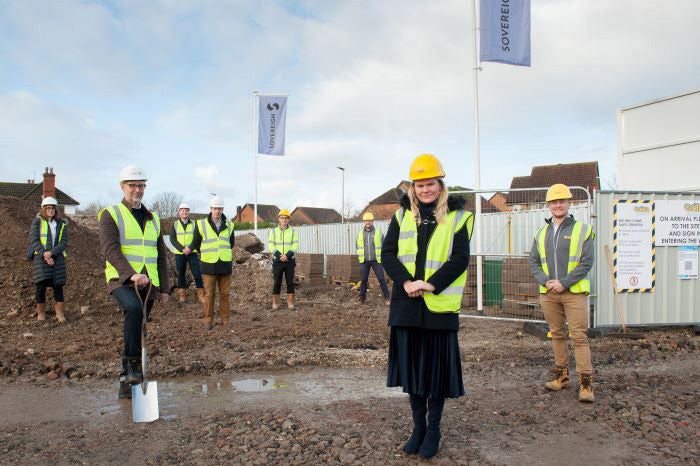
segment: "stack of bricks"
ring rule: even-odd
[[[314,254],[300,253],[295,256],[296,258],[295,277],[299,283],[314,286],[321,286],[324,282],[323,277],[324,259],[323,254]]]
[[[330,283],[347,282],[356,282],[360,280],[360,270],[357,255],[351,254],[339,254],[335,255],[327,255],[327,275]]]
[[[503,314],[511,317],[532,318],[544,319],[542,313],[539,307],[539,290],[538,285],[531,274],[528,258],[522,257],[516,258],[506,258],[503,263],[502,276],[502,281],[503,299],[502,306]]]

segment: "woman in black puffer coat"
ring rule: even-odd
[[[42,202],[41,210],[32,223],[29,235],[30,245],[28,255],[28,259],[32,260],[33,277],[36,288],[35,293],[37,309],[37,320],[42,321],[46,319],[46,287],[52,287],[55,301],[56,319],[61,323],[65,322],[63,286],[67,283],[66,256],[66,250],[68,243],[68,234],[65,220],[58,214],[57,201],[51,197],[47,197]]]

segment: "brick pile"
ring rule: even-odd
[[[335,255],[327,255],[327,272],[329,283],[346,282],[356,282],[360,280],[360,270],[357,255],[353,254],[339,254]]]
[[[531,274],[528,259],[524,257],[506,258],[503,263],[502,275],[501,279],[503,294],[502,310],[504,314],[512,317],[533,318],[544,319],[539,306],[539,295],[538,286]]]
[[[323,254],[318,254],[298,253],[296,257],[295,277],[299,283],[308,285],[317,286],[323,285],[324,282],[323,277],[324,261]]]

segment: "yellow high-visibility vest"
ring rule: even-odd
[[[155,287],[159,286],[159,277],[157,267],[158,254],[157,241],[160,234],[160,220],[156,212],[151,212],[153,218],[147,222],[144,228],[138,223],[128,207],[120,203],[103,209],[98,213],[98,221],[105,211],[111,215],[119,230],[121,251],[133,269],[135,273],[141,273],[145,265],[148,276]],[[105,274],[107,282],[120,277],[116,268],[107,261],[105,268]]]
[[[40,221],[40,233],[39,238],[41,244],[45,250],[49,250],[53,248],[47,247],[48,242],[49,222],[42,218]],[[61,225],[54,242],[54,244],[60,243],[63,233],[63,231],[66,225],[63,221]],[[62,256],[67,257],[67,252],[65,250],[62,252]],[[39,253],[36,250],[35,255]]]
[[[299,246],[298,232],[291,227],[288,227],[283,230],[278,226],[271,230],[268,236],[268,250],[273,255],[275,251],[279,251],[281,254],[285,254],[289,251],[291,251],[295,254],[297,253]]]
[[[573,271],[579,264],[581,257],[583,248],[583,244],[592,234],[592,225],[585,224],[579,221],[575,221],[572,231],[570,243],[567,273]],[[536,234],[542,269],[546,276],[549,277],[548,267],[546,257],[546,251],[545,240],[546,232],[550,225],[546,224]],[[590,294],[590,281],[584,278],[573,285],[568,289],[572,293],[583,293]],[[546,294],[548,290],[545,286],[539,285],[539,293]],[[581,237],[584,230],[583,240],[582,242]]]
[[[424,277],[426,281],[444,264],[448,261],[452,253],[454,236],[462,227],[466,227],[469,239],[472,235],[474,218],[471,212],[463,210],[456,210],[447,213],[443,222],[437,225],[429,241],[426,255]],[[395,215],[400,226],[398,245],[398,259],[412,276],[415,276],[418,247],[417,239],[418,235],[416,222],[410,210],[400,208]],[[439,294],[424,293],[423,298],[429,310],[438,313],[456,313],[460,311],[463,292],[467,279],[467,269],[461,275]]]
[[[233,224],[227,219],[226,219],[224,228],[217,234],[213,227],[209,223],[208,218],[197,220],[197,227],[202,238],[201,244],[199,249],[200,255],[200,261],[208,263],[215,263],[219,261],[232,262],[232,251],[230,242],[230,238],[234,233]]]
[[[176,238],[179,243],[184,247],[190,246],[193,240],[194,232],[195,227],[194,222],[190,221],[184,227],[179,219],[174,222],[174,226],[176,233]],[[174,248],[172,248],[174,254],[180,255],[184,253]]]
[[[357,247],[357,251],[359,263],[365,263],[365,254],[364,233],[365,229],[363,227],[358,233],[356,241]],[[381,263],[381,252],[382,248],[381,239],[381,234],[379,230],[375,228],[374,231],[374,243],[376,259],[378,263]]]

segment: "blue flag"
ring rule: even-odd
[[[285,155],[285,140],[286,110],[287,96],[259,95],[258,117],[259,121],[258,142],[258,153],[268,155]]]
[[[523,66],[530,66],[530,0],[480,0],[480,60]]]

